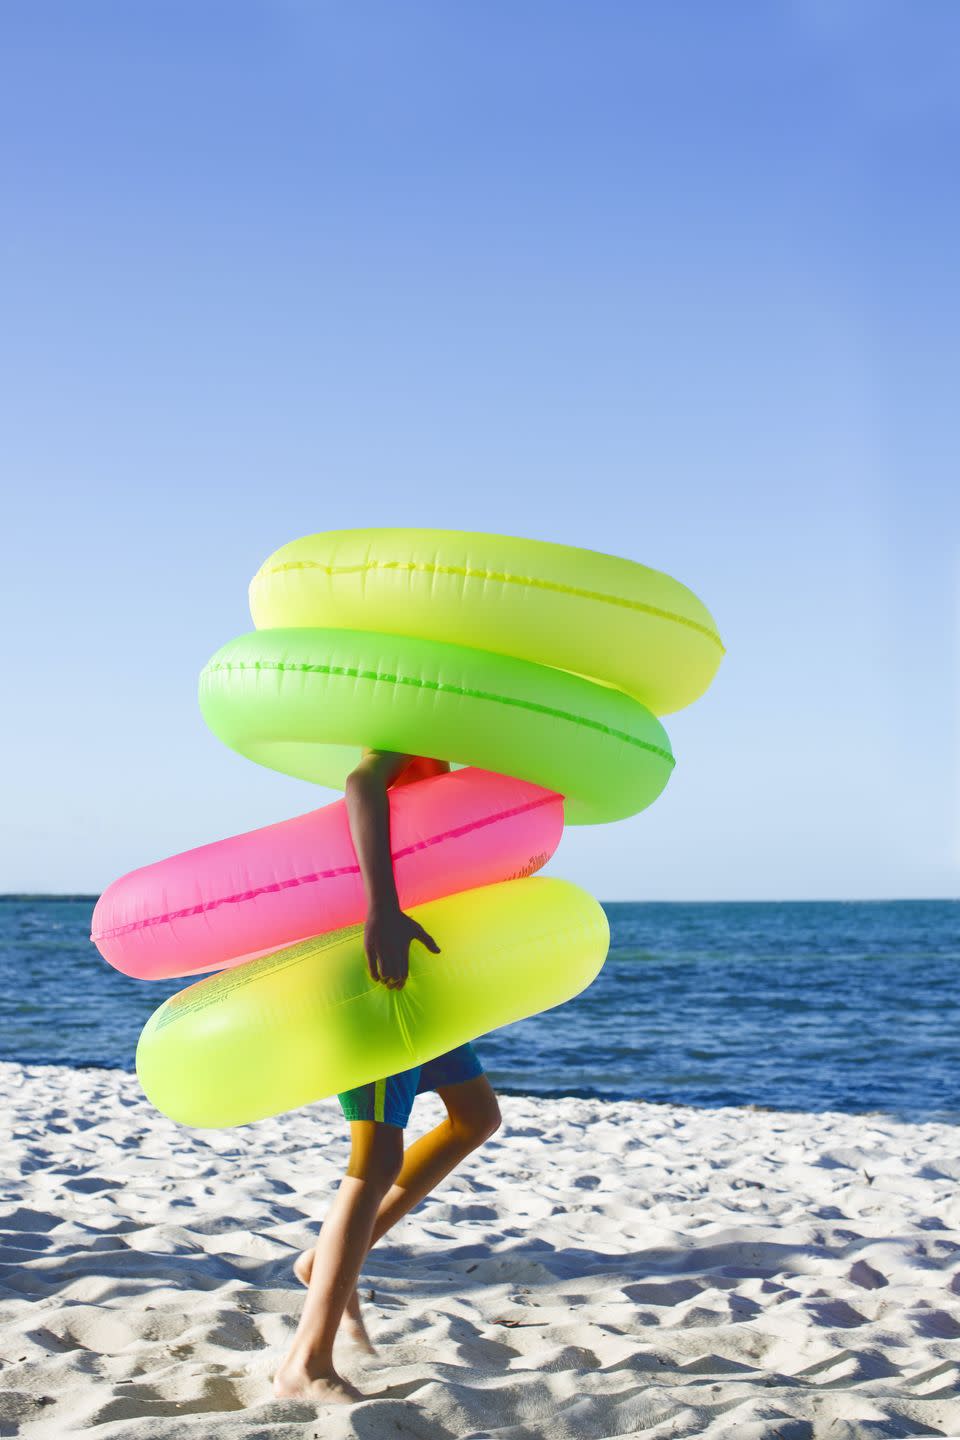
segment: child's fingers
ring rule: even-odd
[[[423,927],[418,924],[416,926],[415,938],[419,939],[424,946],[433,953],[440,953],[440,947],[430,935],[425,931]]]
[[[371,979],[375,982],[379,981],[380,977],[378,967],[378,957],[376,949],[372,941],[367,940],[364,945],[368,971]]]
[[[380,953],[380,977],[385,985],[390,989],[402,988],[407,972],[406,956],[398,949],[389,948],[386,953]],[[402,951],[406,950],[405,944]]]
[[[396,954],[390,969],[390,983],[393,988],[403,988],[408,976],[408,956],[409,942],[402,945]]]

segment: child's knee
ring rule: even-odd
[[[491,1096],[465,1110],[449,1112],[449,1120],[454,1132],[461,1136],[474,1148],[485,1142],[500,1128],[503,1119],[496,1098]]]
[[[488,1139],[499,1130],[502,1124],[502,1116],[497,1102],[494,1098],[491,1104],[484,1109],[481,1118],[480,1133],[483,1141]]]

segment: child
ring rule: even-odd
[[[334,1339],[342,1318],[346,1335],[369,1352],[375,1353],[363,1323],[355,1286],[368,1249],[467,1155],[500,1128],[499,1105],[474,1048],[469,1042],[414,1069],[342,1093],[339,1098],[351,1131],[351,1158],[313,1250],[301,1253],[293,1269],[309,1290],[292,1346],[274,1376],[274,1395],[328,1403],[350,1403],[364,1398],[361,1393],[335,1370],[332,1355]],[[407,977],[409,944],[415,939],[435,954],[440,949],[430,935],[399,907],[390,851],[388,787],[446,772],[450,767],[444,762],[390,752],[367,751],[346,782],[346,806],[366,895],[364,945],[370,977],[392,988],[402,988]],[[436,1088],[446,1108],[448,1117],[404,1152],[403,1135],[415,1094]]]

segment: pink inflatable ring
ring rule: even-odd
[[[367,908],[343,799],[304,815],[190,850],[132,872],[113,883],[100,898],[94,911],[91,937],[106,961],[136,979],[160,979],[228,968],[278,948],[362,921]],[[458,892],[534,873],[552,856],[563,829],[563,797],[530,783],[469,767],[389,790],[393,862],[400,902],[403,909]]]

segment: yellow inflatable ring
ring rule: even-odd
[[[408,1069],[481,1034],[567,1001],[591,983],[604,963],[609,941],[608,921],[598,902],[578,887],[558,878],[533,878],[501,882],[412,907],[409,913],[422,923],[440,946],[440,955],[415,944],[410,950],[408,982],[398,990],[370,980],[364,960],[361,925],[319,936],[203,980],[170,997],[150,1017],[140,1037],[136,1059],[137,1074],[149,1101],[171,1118],[190,1126],[227,1127],[284,1112],[377,1078]]]
[[[688,588],[667,575],[630,560],[575,547],[493,534],[411,528],[376,528],[326,532],[301,538],[279,548],[262,566],[250,585],[250,609],[257,628],[320,627],[382,631],[455,643],[506,654],[577,673],[626,691],[659,716],[677,711],[700,697],[710,685],[725,650],[710,612]]]

